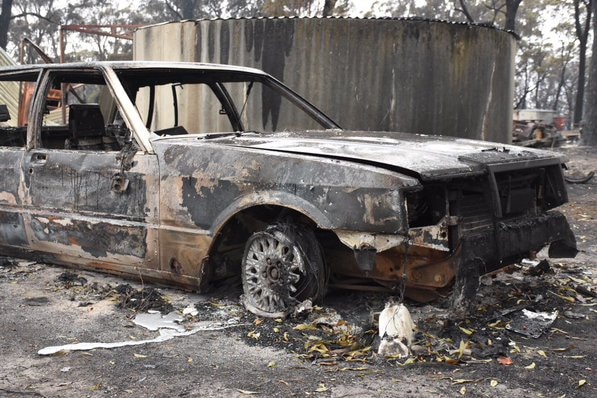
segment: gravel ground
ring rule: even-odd
[[[379,358],[375,353],[375,313],[383,309],[387,296],[331,291],[324,303],[307,314],[286,320],[260,319],[244,311],[238,300],[239,285],[222,286],[218,293],[207,295],[190,294],[174,289],[144,285],[105,275],[7,259],[0,263],[0,356],[4,362],[0,370],[0,396],[5,397],[222,397],[248,396],[395,397],[507,396],[512,397],[597,397],[595,372],[597,325],[597,300],[581,289],[597,290],[597,205],[597,177],[586,184],[569,185],[570,203],[562,207],[577,237],[580,252],[576,259],[548,260],[547,266],[517,265],[495,275],[483,277],[476,311],[465,319],[453,320],[442,302],[429,305],[406,303],[418,327],[413,357],[396,359]],[[82,342],[113,342],[152,339],[159,334],[132,323],[137,311],[155,310],[181,313],[186,308],[183,324],[189,327],[203,320],[231,326],[222,330],[208,330],[154,344],[63,353],[45,357],[36,353],[44,347]],[[540,312],[559,312],[554,323],[537,339],[508,330],[522,317],[522,308]],[[597,156],[594,149],[576,146],[559,149],[567,154],[571,173],[595,171]]]

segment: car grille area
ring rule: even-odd
[[[449,201],[450,214],[458,217],[459,235],[464,236],[483,232],[493,228],[496,222],[538,215],[566,201],[565,192],[561,170],[559,165],[532,168],[490,172],[482,177],[454,180],[447,185]]]

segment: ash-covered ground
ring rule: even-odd
[[[425,305],[406,302],[417,327],[411,356],[387,358],[376,355],[377,315],[383,308],[389,296],[337,291],[330,292],[323,303],[287,319],[263,319],[246,312],[239,301],[240,285],[232,283],[209,295],[198,295],[84,271],[7,259],[0,260],[0,341],[0,396],[7,397],[201,397],[240,396],[405,397],[496,396],[523,397],[597,397],[597,380],[595,376],[597,324],[597,195],[597,178],[585,184],[568,185],[570,202],[562,208],[575,232],[581,253],[574,259],[553,260],[540,253],[537,261],[511,266],[501,272],[483,277],[474,311],[464,318],[454,318],[443,301]],[[167,314],[174,311],[188,330],[195,325],[213,325],[190,334],[150,344],[70,352],[41,357],[37,352],[44,347],[85,342],[135,342],[154,339],[160,334],[135,324],[135,315],[149,311]],[[570,173],[587,173],[597,168],[597,155],[592,148],[574,147],[559,149],[568,155]],[[556,317],[552,324],[541,324],[529,318],[529,314],[545,314]]]

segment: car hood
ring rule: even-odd
[[[243,134],[237,137],[223,136],[212,141],[234,146],[294,154],[319,156],[363,163],[389,168],[424,179],[435,179],[444,177],[485,173],[491,165],[511,164],[511,168],[527,168],[539,164],[555,164],[563,162],[559,155],[552,152],[496,143],[448,137],[401,133],[326,130],[285,133],[259,134]]]

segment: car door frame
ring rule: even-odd
[[[33,101],[21,177],[23,181],[22,200],[26,208],[25,214],[29,247],[42,257],[48,257],[51,262],[77,265],[88,268],[105,270],[109,272],[150,276],[158,270],[159,248],[158,243],[159,205],[159,164],[149,141],[149,135],[120,81],[112,69],[104,66],[89,66],[89,72],[101,75],[115,102],[116,106],[139,148],[126,147],[119,151],[97,151],[43,148],[41,139],[45,99],[55,76],[81,70],[63,65],[44,67]],[[48,164],[53,167],[81,165],[78,169],[73,167],[74,177],[83,181],[83,166],[85,173],[91,172],[97,179],[96,196],[101,200],[113,198],[121,204],[125,202],[123,195],[136,194],[139,186],[143,185],[144,200],[141,214],[138,206],[129,212],[127,207],[118,207],[123,210],[114,214],[106,210],[93,212],[76,209],[74,198],[70,208],[57,209],[51,206],[44,208],[35,207],[43,201],[32,193],[32,178]],[[117,175],[128,186],[119,192],[113,181]],[[102,192],[100,187],[108,188],[109,192]],[[111,183],[106,182],[105,178],[111,178]]]
[[[0,146],[0,170],[2,177],[0,184],[0,244],[3,248],[3,252],[18,255],[28,248],[28,244],[25,225],[22,212],[23,206],[20,193],[21,181],[21,167],[27,144],[20,146]],[[38,86],[41,79],[40,69],[31,68],[3,73],[2,82],[18,82],[22,84],[30,82]],[[20,107],[23,106],[20,96],[16,114],[10,117],[19,119]],[[37,75],[35,80],[23,79],[30,75]],[[20,87],[18,95],[22,95]],[[31,111],[30,106],[27,112]],[[17,128],[20,127],[17,122]]]

